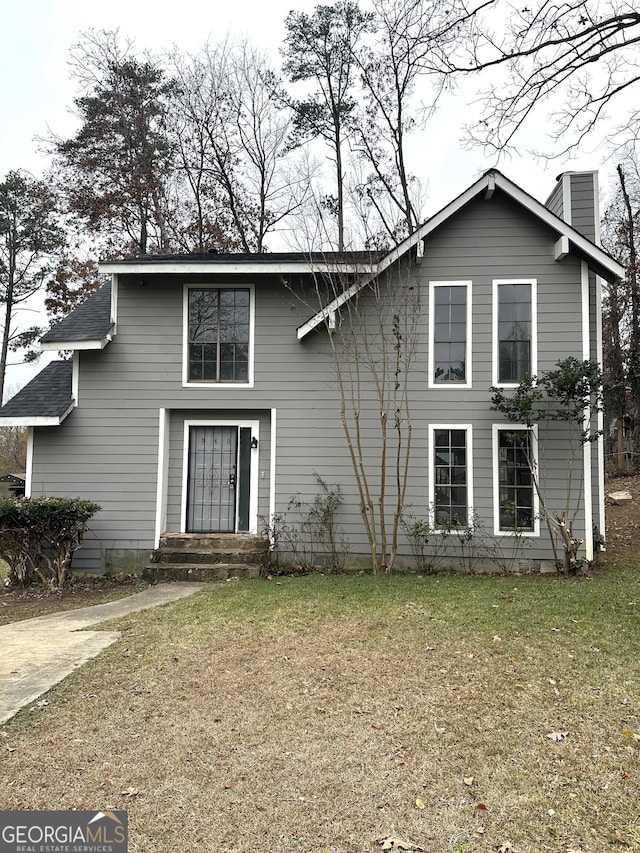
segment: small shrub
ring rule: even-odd
[[[97,504],[87,500],[52,497],[35,498],[0,498],[0,557],[5,560],[9,567],[7,579],[9,585],[28,585],[36,580],[53,588],[61,588],[70,575],[73,554],[80,546],[87,528],[87,521],[101,509]]]
[[[341,487],[337,484],[328,484],[316,473],[315,478],[322,491],[310,502],[306,502],[297,494],[289,499],[286,513],[276,513],[263,531],[269,536],[271,547],[267,571],[291,570],[308,571],[322,568],[331,571],[342,571],[345,567],[350,547],[343,532],[337,525],[337,514],[343,502]]]

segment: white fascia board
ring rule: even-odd
[[[40,343],[39,346],[42,351],[49,351],[70,350],[74,351],[85,350],[103,350],[112,339],[112,335],[109,334],[101,339],[80,341],[64,341]]]
[[[487,176],[485,175],[449,204],[442,209],[382,259],[369,276],[354,285],[334,299],[297,330],[297,339],[301,340],[347,301],[357,294],[361,289],[404,255],[415,245],[419,244],[432,231],[444,222],[483,190],[488,189],[490,183]],[[424,254],[424,249],[418,253],[421,258]]]
[[[99,264],[99,272],[103,273],[152,276],[162,274],[220,274],[224,275],[253,274],[280,274],[347,273],[370,273],[376,270],[375,263],[351,263],[343,261],[337,262],[314,262],[310,260],[267,263],[247,263],[221,262],[201,263],[161,262],[152,264],[107,262]]]
[[[39,427],[60,426],[76,405],[74,400],[69,407],[62,415],[57,417],[51,416],[36,416],[6,417],[0,418],[0,427]]]
[[[328,321],[329,327],[334,329],[336,324],[335,315],[337,310],[348,301],[354,297],[363,287],[376,276],[372,275],[350,287],[333,300],[316,314],[308,321],[297,329],[297,339],[301,340],[314,329],[323,321]]]
[[[606,270],[615,278],[625,278],[625,268],[613,259],[609,255],[554,214],[547,208],[499,173],[495,173],[496,185],[515,200],[521,204],[561,236],[566,236],[572,244],[589,258]]]

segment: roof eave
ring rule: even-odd
[[[373,278],[379,275],[482,192],[490,199],[496,188],[500,189],[527,209],[555,231],[560,236],[566,236],[578,253],[584,257],[597,274],[608,280],[624,279],[625,269],[602,249],[580,234],[551,211],[496,170],[490,170],[462,193],[438,212],[381,260],[371,276],[342,294],[318,312],[297,330],[297,338],[301,340],[324,321],[347,300],[343,298],[347,292],[353,295]]]
[[[311,275],[320,273],[339,274],[365,274],[374,272],[378,267],[375,263],[336,261],[314,262],[310,260],[298,261],[287,261],[270,263],[204,262],[200,263],[170,262],[146,263],[106,262],[99,264],[99,272],[109,274],[146,275],[157,275],[180,274],[184,275],[199,274],[235,275],[240,274],[306,274]]]
[[[42,351],[48,351],[71,350],[75,351],[82,350],[103,350],[114,336],[110,333],[102,338],[98,339],[75,341],[67,341],[65,340],[44,342],[40,341],[39,346]]]
[[[75,407],[75,402],[71,401],[67,409],[60,416],[44,416],[30,415],[6,417],[0,416],[0,426],[5,427],[51,427],[60,426],[62,423]]]

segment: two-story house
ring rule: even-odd
[[[0,423],[29,427],[26,495],[78,496],[96,501],[103,507],[73,565],[92,571],[140,567],[166,533],[257,534],[294,494],[312,497],[317,477],[341,487],[343,498],[339,521],[354,557],[366,559],[368,551],[352,464],[340,416],[344,405],[336,379],[331,334],[347,321],[356,297],[362,317],[367,317],[367,286],[403,275],[411,284],[416,337],[409,392],[412,445],[405,503],[413,515],[468,525],[477,516],[493,537],[509,535],[514,509],[532,561],[551,559],[550,541],[542,525],[530,472],[513,443],[513,428],[490,408],[490,387],[514,388],[523,376],[549,370],[565,356],[601,360],[601,282],[623,276],[623,269],[599,245],[597,173],[562,174],[546,204],[537,201],[497,171],[491,169],[390,253],[305,254],[298,253],[155,256],[101,264],[112,281],[41,338],[42,349],[73,351],[72,359],[54,361],[0,410]],[[602,442],[584,445],[579,457],[581,495],[574,529],[585,542],[583,556],[593,558],[592,528],[605,529]],[[559,431],[545,457],[537,460],[551,504],[566,500],[566,449]],[[369,445],[365,434],[363,455],[381,453],[372,425]],[[409,544],[401,541],[398,563],[409,563]],[[363,417],[376,408],[363,404]]]

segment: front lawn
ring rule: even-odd
[[[2,729],[0,809],[128,809],[131,853],[185,853],[194,850],[246,853],[364,853],[381,849],[393,837],[430,853],[487,851],[600,853],[640,849],[640,577],[635,565],[620,564],[594,579],[390,576],[310,577],[217,584],[187,600],[118,621],[124,638],[49,693],[44,703],[22,712]]]

